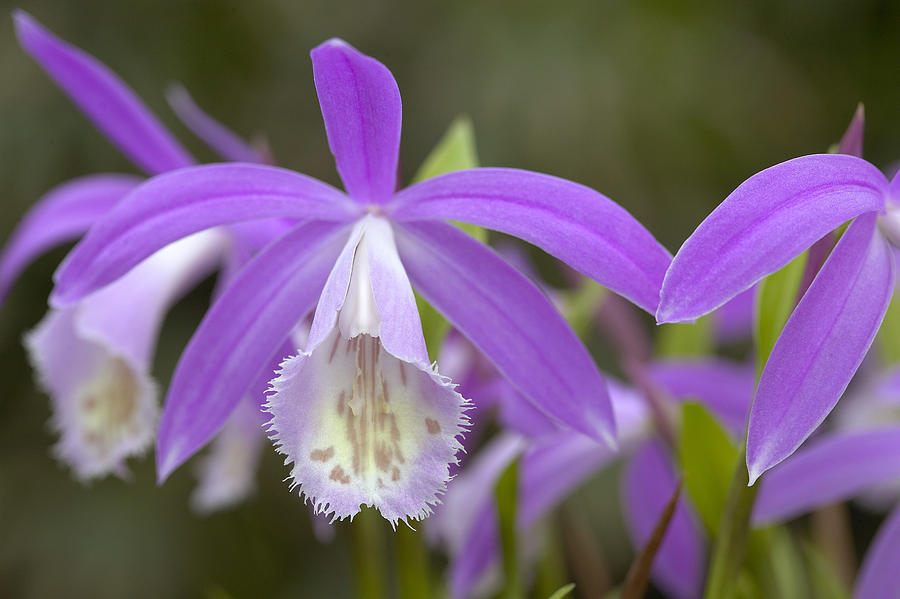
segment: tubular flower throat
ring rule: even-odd
[[[273,416],[269,426],[278,449],[292,465],[293,488],[298,485],[318,513],[333,513],[333,520],[355,515],[361,504],[377,507],[392,524],[409,516],[418,520],[428,515],[450,477],[450,465],[457,463],[456,454],[462,447],[458,439],[468,422],[464,412],[467,401],[454,390],[455,385],[437,373],[436,366],[394,355],[383,344],[380,335],[381,319],[375,297],[370,269],[370,244],[398,259],[388,223],[382,219],[365,217],[344,249],[352,252],[352,268],[344,297],[326,336],[318,344],[306,346],[308,350],[286,360],[273,384],[267,409]]]

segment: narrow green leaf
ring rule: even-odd
[[[656,353],[661,357],[696,357],[709,355],[714,349],[713,333],[710,318],[705,316],[692,323],[674,323],[661,325],[656,338]]]
[[[769,527],[753,530],[750,535],[748,546],[747,567],[757,582],[765,591],[765,597],[789,599],[810,599],[808,593],[808,585],[805,575],[803,557],[788,530],[783,527]]]
[[[575,587],[575,583],[570,583],[561,587],[548,597],[548,599],[562,599],[567,596],[573,591]]]
[[[755,308],[755,333],[757,365],[757,372],[761,373],[770,353],[783,329],[798,300],[798,295],[807,259],[807,253],[805,252],[784,267],[761,281],[757,290]]]
[[[877,335],[877,342],[883,357],[888,366],[892,366],[900,363],[900,297],[895,293]]]
[[[678,450],[688,494],[711,538],[717,536],[729,489],[738,458],[738,451],[728,434],[703,405],[691,402],[683,404],[682,413],[682,424]]]
[[[804,543],[803,552],[809,577],[812,596],[818,599],[850,599],[851,593],[840,579],[835,570],[821,551],[815,545]]]
[[[648,586],[653,563],[675,511],[683,483],[683,478],[677,486],[656,523],[650,537],[641,551],[636,557],[629,570],[623,585],[621,599],[641,599],[645,596]]]
[[[519,599],[523,596],[518,561],[516,533],[518,475],[518,459],[509,465],[500,476],[495,488],[495,500],[497,509],[501,541],[503,570],[505,583],[503,597],[507,599]]]
[[[741,452],[733,469],[733,474],[720,524],[718,528],[719,533],[714,542],[704,599],[732,599],[740,591],[747,588],[745,583],[741,586],[741,570],[747,548],[752,511],[759,485],[748,486],[749,479],[747,469],[744,463],[745,454]]]
[[[473,126],[469,117],[462,116],[456,118],[420,167],[413,179],[414,183],[446,173],[477,167],[478,163]],[[449,328],[446,319],[420,296],[416,293],[416,300],[421,319],[426,342],[432,360],[436,360],[442,342]],[[457,225],[483,243],[487,241],[487,231],[480,227],[461,223]]]
[[[431,595],[429,577],[428,551],[423,540],[422,533],[402,525],[397,528],[395,536],[397,561],[399,596],[403,599],[428,599]]]
[[[585,278],[579,286],[566,294],[565,301],[564,315],[572,328],[579,336],[586,336],[590,333],[591,325],[595,322],[597,310],[607,292],[605,288],[590,279]]]

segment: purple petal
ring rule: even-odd
[[[660,285],[672,256],[627,211],[603,195],[587,187],[548,175],[512,169],[483,168],[456,172],[429,179],[398,192],[388,209],[395,221],[438,220],[455,220],[479,225],[516,236],[539,247],[653,314],[658,303]]]
[[[414,284],[426,299],[433,305],[488,358],[528,398],[545,413],[571,427],[597,439],[608,439],[614,435],[615,425],[606,385],[589,354],[575,334],[536,286],[491,250],[451,225],[421,222],[407,224],[396,232],[401,257]]]
[[[835,405],[864,357],[879,327],[893,292],[894,278],[893,257],[888,245],[876,231],[877,214],[871,213],[859,217],[850,225],[790,318],[773,349],[762,374],[750,415],[747,445],[747,461],[751,484],[762,473],[790,455],[821,423]]]
[[[871,164],[855,157],[834,154],[804,156],[768,168],[747,179],[712,212],[682,246],[667,273],[662,289],[657,319],[659,323],[691,321],[715,309],[765,276],[779,269],[816,241],[841,224],[865,212],[883,210],[885,203],[886,182],[883,175]]]
[[[900,428],[896,427],[830,436],[796,452],[792,457],[771,470],[763,481],[755,507],[754,521],[760,524],[790,519],[818,507],[845,500],[884,482],[900,478]]]
[[[363,203],[385,203],[395,191],[401,128],[401,100],[398,87],[390,71],[377,60],[362,54],[342,40],[332,39],[311,50],[315,84],[326,128],[330,148],[335,158],[338,171],[349,195]]]
[[[851,122],[839,143],[837,153],[852,155],[861,158],[863,157],[863,146],[865,119],[864,105],[861,102],[857,107]]]
[[[221,428],[228,416],[287,337],[290,331],[313,306],[346,234],[339,225],[327,223],[302,224],[260,253],[239,275],[207,313],[181,357],[173,377],[161,420],[157,448],[158,477],[161,482],[176,468],[201,447]]]
[[[682,361],[676,360],[653,363],[650,367],[651,377],[677,400],[700,400],[718,416],[737,435],[742,435],[746,424],[748,411],[752,401],[756,383],[753,367],[738,364],[721,359],[710,359],[697,361]]]
[[[53,189],[36,202],[19,224],[0,256],[0,304],[6,295],[15,279],[34,258],[56,245],[79,237],[122,198],[141,182],[141,178],[125,175],[110,174],[88,176],[72,180]]]
[[[857,599],[897,599],[897,590],[900,586],[900,570],[897,566],[897,558],[900,553],[900,507],[896,507],[888,519],[883,522],[879,531],[869,548],[860,569],[853,596]]]
[[[623,487],[623,501],[627,525],[635,547],[640,548],[649,538],[677,484],[675,477],[663,451],[656,442],[649,442],[633,457],[625,472]],[[656,584],[672,596],[687,599],[701,596],[704,577],[705,553],[704,542],[696,522],[682,497],[679,501],[653,565],[652,576]]]
[[[755,286],[739,294],[721,306],[715,314],[715,325],[717,340],[721,343],[728,343],[751,338],[753,323],[753,314],[755,295]]]
[[[227,161],[263,164],[267,162],[264,156],[250,146],[239,136],[202,110],[195,102],[187,90],[181,84],[174,84],[167,90],[166,97],[171,108],[182,122],[200,139],[210,148]]]
[[[282,217],[344,221],[353,215],[352,206],[338,190],[316,180],[288,170],[258,165],[222,164],[189,168],[155,177],[124,198],[106,218],[97,223],[61,265],[55,276],[56,288],[51,300],[57,303],[71,302],[116,279],[153,252],[185,236],[214,226],[264,218]]]
[[[14,11],[14,19],[19,43],[43,68],[86,115],[126,156],[147,173],[156,174],[187,166],[193,163],[193,159],[123,81],[104,65],[83,51],[60,40],[23,11]]]

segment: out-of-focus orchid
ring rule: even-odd
[[[51,309],[38,327],[26,337],[26,345],[40,381],[52,398],[54,426],[61,436],[56,452],[81,480],[125,471],[124,458],[143,452],[154,439],[158,412],[155,384],[149,372],[157,336],[165,312],[191,285],[210,274],[225,255],[228,263],[239,259],[229,249],[246,246],[248,241],[221,231],[209,231],[184,239],[155,253],[114,283],[69,306]],[[96,59],[56,38],[23,12],[15,14],[16,30],[21,44],[111,141],[137,165],[150,175],[194,164],[191,157],[124,83]],[[0,296],[4,295],[20,272],[36,256],[52,246],[77,238],[142,181],[138,176],[111,174],[86,176],[61,185],[39,200],[16,230],[0,257]]]
[[[283,363],[268,403],[273,438],[292,466],[292,478],[319,509],[340,518],[358,513],[360,504],[376,505],[388,520],[425,517],[446,482],[465,420],[462,399],[429,363],[409,280],[533,402],[552,418],[597,439],[611,438],[615,428],[604,381],[584,348],[539,289],[490,250],[442,220],[451,219],[505,231],[538,245],[650,311],[670,255],[626,211],[596,191],[555,177],[510,169],[472,169],[432,178],[395,193],[401,116],[399,88],[387,68],[341,41],[332,39],[312,51],[314,76],[328,136],[347,194],[301,174],[257,165],[219,165],[191,168],[157,177],[135,190],[88,234],[58,270],[53,301],[67,304],[110,282],[161,247],[187,235],[214,226],[277,216],[304,220],[249,262],[208,313],[179,362],[161,421],[157,457],[161,481],[220,429],[259,369],[272,357],[290,330],[318,302],[306,350]]]
[[[878,329],[892,295],[895,275],[891,245],[900,242],[900,177],[889,181],[876,167],[858,157],[844,154],[802,156],[759,172],[743,183],[702,223],[680,249],[666,275],[656,319],[661,323],[689,321],[709,312],[785,264],[844,223],[853,219],[799,302],[774,347],[763,370],[750,415],[747,444],[747,464],[751,484],[764,472],[787,457],[817,428],[837,402],[866,353]],[[850,150],[861,147],[862,112],[857,115],[846,138],[860,141],[846,146]]]

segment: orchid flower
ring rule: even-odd
[[[247,264],[208,312],[179,362],[161,420],[156,461],[161,481],[218,432],[255,375],[305,314],[316,308],[306,349],[283,363],[268,403],[273,439],[290,464],[294,485],[321,510],[342,518],[358,513],[361,504],[375,505],[389,521],[426,516],[446,483],[465,423],[464,400],[429,363],[410,282],[499,368],[536,406],[556,420],[597,439],[610,439],[616,430],[603,379],[584,347],[538,289],[490,250],[442,220],[454,219],[504,231],[536,244],[649,310],[654,309],[661,277],[670,259],[666,250],[623,209],[596,191],[555,177],[511,169],[474,169],[438,176],[395,193],[401,118],[400,93],[388,68],[339,40],[331,40],[312,50],[314,77],[330,146],[347,193],[299,173],[265,166],[240,164],[200,166],[158,176],[134,191],[88,233],[57,272],[53,302],[68,304],[109,283],[161,247],[187,235],[219,225],[273,217],[304,219]]]
[[[83,480],[114,472],[125,474],[124,458],[143,452],[154,440],[158,412],[155,384],[150,374],[153,350],[165,311],[189,288],[211,272],[224,255],[228,264],[237,260],[236,247],[246,245],[247,240],[221,231],[208,231],[167,246],[144,261],[114,283],[71,305],[51,309],[36,329],[27,335],[25,344],[42,385],[52,397],[54,427],[61,436],[55,452]],[[194,164],[192,158],[133,93],[117,76],[94,58],[55,37],[25,13],[17,12],[14,20],[21,45],[125,155],[150,175]],[[52,246],[77,238],[142,181],[131,175],[108,174],[83,177],[60,185],[38,201],[16,230],[0,257],[0,297],[5,294],[17,276],[33,258]]]
[[[656,316],[659,323],[690,321],[710,311],[783,266],[814,243],[852,219],[797,306],[776,343],[763,370],[749,418],[746,459],[751,485],[764,472],[790,455],[815,430],[833,408],[871,345],[893,293],[895,269],[891,245],[898,244],[900,177],[889,181],[876,167],[856,156],[842,154],[802,156],[763,170],[745,181],[714,210],[680,248],[666,275]],[[861,148],[863,115],[859,112],[846,138],[860,141],[853,146]]]

